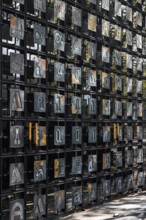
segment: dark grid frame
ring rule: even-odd
[[[35,184],[32,188],[26,185],[25,183],[23,189],[15,191],[11,190],[7,192],[3,192],[3,186],[2,188],[3,180],[3,159],[13,157],[13,158],[22,156],[24,159],[25,181],[27,183],[28,159],[29,156],[39,156],[40,154],[46,157],[47,165],[47,173],[49,174],[50,169],[49,164],[49,156],[55,154],[56,154],[56,158],[60,153],[64,154],[66,160],[70,152],[73,155],[78,153],[83,157],[84,151],[92,151],[89,149],[83,148],[83,146],[79,149],[71,149],[67,147],[67,143],[63,149],[58,149],[58,153],[54,148],[54,152],[49,150],[49,132],[47,132],[47,138],[46,153],[34,152],[27,152],[27,147],[24,147],[24,153],[21,155],[10,154],[12,155],[3,154],[2,147],[3,149],[3,122],[16,121],[23,121],[25,129],[25,137],[27,137],[27,122],[31,121],[35,121],[42,122],[46,123],[46,127],[47,131],[50,131],[50,124],[57,123],[63,123],[66,128],[68,123],[73,124],[78,123],[84,126],[84,122],[94,126],[96,125],[98,129],[98,134],[101,127],[106,124],[111,125],[116,122],[121,124],[128,123],[133,126],[136,122],[141,124],[145,121],[140,118],[135,122],[130,119],[121,119],[121,118],[114,120],[110,117],[108,118],[104,117],[100,120],[98,117],[100,106],[99,107],[95,119],[84,119],[82,115],[80,118],[68,118],[66,113],[62,119],[58,118],[56,119],[49,117],[46,110],[45,117],[41,118],[40,117],[36,118],[29,117],[28,111],[26,105],[25,106],[24,117],[20,117],[16,118],[11,117],[3,116],[2,111],[3,106],[2,87],[3,83],[9,84],[13,83],[6,80],[2,79],[2,75],[1,73],[0,80],[1,85],[0,88],[0,144],[1,148],[0,153],[0,165],[1,163],[0,181],[1,189],[0,194],[1,198],[0,203],[1,217],[3,218],[4,211],[2,208],[2,198],[12,193],[15,194],[22,192],[24,194],[25,212],[25,220],[26,218],[26,210],[27,196],[26,191],[44,188],[47,195],[49,187],[54,186],[54,182],[49,180],[49,175],[43,185],[39,184],[36,186]],[[40,85],[28,84],[27,80],[28,76],[27,68],[26,67],[27,63],[26,56],[27,52],[32,53],[37,55],[37,51],[36,51],[27,48],[26,39],[26,34],[24,40],[24,46],[22,47],[17,46],[2,42],[2,26],[3,24],[2,11],[10,12],[11,14],[15,13],[24,19],[25,26],[25,30],[27,30],[26,23],[27,19],[33,20],[44,25],[47,31],[48,26],[55,29],[55,28],[64,31],[65,34],[74,34],[74,30],[70,30],[67,26],[66,22],[64,22],[64,26],[57,25],[50,22],[48,22],[48,13],[45,14],[45,19],[40,19],[27,14],[27,1],[25,2],[24,9],[24,14],[22,11],[18,11],[3,5],[2,0],[0,3],[0,37],[1,41],[0,58],[0,69],[2,74],[3,70],[3,64],[2,47],[17,49],[23,51],[25,59],[25,75],[24,82],[17,82],[13,85],[20,85],[24,87],[25,95],[25,103],[27,104],[28,97],[26,91],[28,87],[35,87],[39,90],[43,89],[48,96],[48,91],[54,90],[55,91],[63,92],[66,97],[69,92],[72,92],[74,94],[79,94],[80,96],[90,93],[80,89],[74,89],[73,91],[69,89],[65,86],[64,88],[48,86],[47,82],[49,81],[47,73],[46,76],[46,84]],[[79,179],[74,180],[65,178],[63,183],[56,182],[55,185],[57,187],[61,185],[61,189],[63,186],[66,193],[68,184],[75,184],[83,186],[84,182],[89,181],[95,180],[97,184],[97,188],[99,186],[100,178],[106,178],[112,179],[119,175],[123,176],[127,173],[132,172],[136,167],[131,167],[127,169],[123,168],[114,172],[111,170],[107,172],[101,172],[97,169],[95,175],[88,176],[84,176],[83,172]],[[84,1],[76,4],[81,9],[94,14],[101,18],[108,20],[114,24],[118,24],[123,27],[129,28],[134,32],[141,33],[139,29],[134,29],[118,21],[114,21],[112,17],[108,17],[108,13],[103,14],[97,10],[91,9],[85,6]],[[92,36],[86,36],[81,32],[76,31],[77,36],[81,36],[83,39],[92,40],[94,41],[95,39],[99,46],[102,44],[109,46],[111,48],[115,48],[121,50],[121,47],[117,45],[113,45],[111,41],[104,41],[98,37],[98,33],[96,32],[95,38]],[[105,98],[113,98],[117,96],[108,92],[104,93],[104,91],[100,92],[98,90],[98,85],[95,91],[90,92],[91,96],[92,95],[98,99],[98,97]],[[97,142],[93,149],[93,150],[97,155],[102,152],[109,152],[112,146],[112,142],[106,147],[101,145]],[[95,69],[110,72],[109,66],[105,67],[99,66],[97,61],[96,65],[92,64],[84,64],[81,59],[77,64],[95,68]],[[46,48],[44,52],[39,52],[40,55],[47,59],[48,58],[56,59],[55,55],[48,54],[49,46],[47,42],[47,36],[46,39]],[[123,75],[128,76],[133,76],[131,72],[126,73],[119,71],[112,71],[112,72]],[[55,218],[56,215],[50,215],[46,205],[46,210],[47,214],[45,219]],[[139,8],[133,6],[129,3],[121,0],[122,4],[127,4],[134,9],[139,11]],[[123,142],[119,144],[118,149],[122,150],[124,153],[125,143]],[[60,59],[65,62],[74,63],[74,61],[68,60],[65,57]],[[97,192],[97,200],[95,204],[100,204],[99,192]],[[125,99],[129,99],[129,97],[120,95],[119,94],[118,98]],[[109,199],[123,195],[120,193],[109,197]],[[69,4],[74,5],[75,3],[69,0],[64,1]],[[144,79],[142,75],[134,76],[135,78]],[[138,100],[145,102],[145,99],[140,96]],[[143,146],[142,142],[138,142],[137,146]],[[129,50],[122,48],[122,51],[129,52]],[[138,99],[132,96],[131,100],[136,100]],[[83,203],[79,208],[84,209]],[[130,141],[129,145],[125,145],[131,147],[132,143]],[[140,165],[139,169],[143,169],[143,165]],[[47,196],[47,204],[49,204],[49,200]],[[146,37],[145,33],[141,34]],[[144,17],[146,15],[143,11]],[[67,136],[66,138],[66,144],[67,142]],[[65,206],[65,212],[67,211]],[[143,55],[144,59],[146,57]],[[84,196],[82,193],[82,197]]]

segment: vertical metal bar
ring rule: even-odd
[[[3,141],[2,136],[3,136],[2,131],[3,126],[2,113],[2,106],[3,108],[2,104],[3,100],[2,99],[2,70],[3,72],[2,65],[2,26],[3,22],[2,11],[2,1],[0,1],[0,218],[2,218],[2,179],[3,167],[2,150],[3,144],[2,139]]]
[[[49,167],[49,158],[48,154],[49,148],[49,130],[48,113],[49,106],[48,91],[48,83],[49,79],[48,72],[48,53],[49,49],[48,40],[48,11],[47,13],[48,7],[48,2],[49,1],[45,0],[46,4],[46,10],[45,19],[46,25],[45,23],[46,37],[46,47],[45,51],[46,67],[46,83],[45,87],[46,91],[46,101],[47,99],[46,108],[46,116],[45,120],[46,130],[46,167],[47,165],[46,170],[46,174],[47,172],[46,179],[46,187],[45,185],[46,191],[45,189],[46,193],[46,216],[44,216],[48,219],[49,214],[48,211],[48,203],[49,205],[48,196],[48,187],[49,179],[48,175]]]
[[[26,38],[27,30],[27,1],[24,0],[24,79],[25,83],[24,88],[25,93],[24,94],[24,104],[25,102],[24,111],[24,117],[26,118],[28,117],[27,102],[28,101],[27,98],[28,98],[27,93],[27,86],[26,88],[27,82],[27,76],[28,78],[27,69],[27,45],[26,41],[27,37]],[[26,141],[27,137],[28,127],[28,121],[26,120],[24,120],[24,218],[27,219],[27,172],[28,168],[27,161],[28,163],[27,152]]]
[[[81,180],[82,194],[82,211],[84,210],[83,203],[83,145],[84,144],[82,144],[81,148],[82,165],[82,171]],[[82,112],[80,122],[82,131],[82,135],[83,137],[83,106],[81,106],[81,114]],[[83,10],[84,0],[81,0],[81,15],[83,15]],[[83,101],[83,88],[81,88],[81,104]],[[82,47],[83,45],[83,32],[81,27],[81,33]],[[81,85],[83,85],[83,77],[81,79]],[[83,70],[82,66],[81,65],[81,74]],[[82,141],[82,142],[83,143],[83,139],[82,137]],[[82,17],[80,18],[82,19]],[[80,21],[82,22],[82,20]],[[82,76],[84,75],[80,75]]]

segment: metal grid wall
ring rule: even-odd
[[[0,162],[0,210],[1,219],[13,219],[17,215],[22,215],[22,219],[52,219],[74,210],[83,209],[127,194],[139,189],[143,189],[145,185],[144,152],[143,131],[143,110],[145,106],[145,100],[142,93],[142,81],[145,77],[145,1],[100,0],[96,1],[78,0],[50,1],[24,0],[1,0],[0,5],[0,37],[1,41],[0,54]]]

